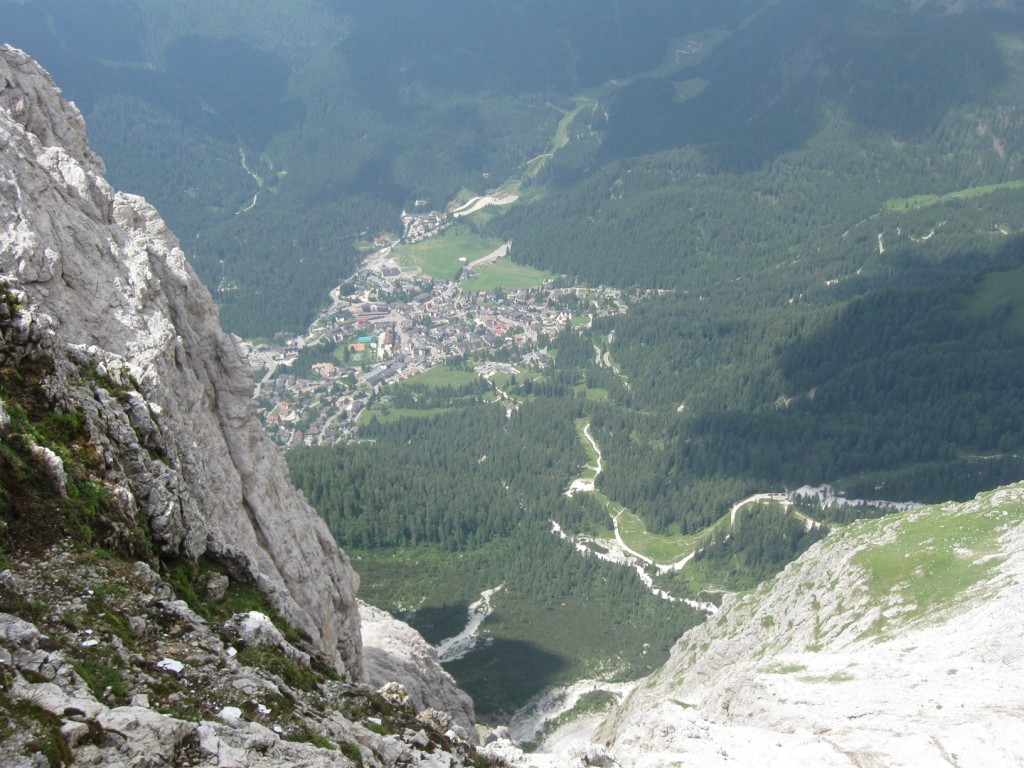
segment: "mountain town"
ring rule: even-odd
[[[567,329],[588,325],[592,319],[627,312],[629,298],[618,288],[579,286],[557,287],[566,281],[551,278],[541,288],[468,292],[459,287],[461,280],[473,276],[474,263],[463,267],[459,282],[430,278],[416,268],[403,270],[398,260],[389,257],[395,244],[383,239],[383,247],[366,260],[357,274],[331,292],[332,305],[318,316],[305,336],[279,335],[274,344],[241,342],[257,379],[255,393],[260,417],[271,437],[279,446],[329,445],[353,439],[360,415],[374,402],[388,404],[386,385],[397,383],[441,365],[470,367],[488,381],[498,372],[515,375],[526,369],[542,369],[549,364],[548,342]],[[446,229],[446,216],[434,212],[407,226],[402,242],[418,242]],[[504,259],[511,247],[500,248]]]

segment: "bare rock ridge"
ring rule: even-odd
[[[1024,764],[1024,502],[1024,483],[979,495],[974,501],[925,508],[839,528],[755,592],[727,601],[720,613],[680,639],[663,669],[640,683],[595,734],[620,765],[899,766],[1018,766]]]
[[[73,371],[91,367],[122,389],[120,399],[101,389],[91,392],[72,386],[52,395],[87,413],[94,444],[101,447],[106,470],[126,519],[146,518],[161,557],[194,560],[205,554],[230,568],[238,579],[259,585],[283,618],[313,639],[313,644],[344,678],[359,680],[363,672],[356,574],[322,521],[289,482],[286,465],[253,416],[251,376],[232,339],[221,330],[215,306],[156,210],[139,197],[114,191],[103,178],[104,164],[87,146],[84,122],[76,106],[63,100],[48,74],[22,51],[0,47],[0,267],[9,294],[25,297],[21,323],[32,326],[53,353],[59,378],[74,379]]]

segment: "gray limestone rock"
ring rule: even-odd
[[[103,178],[104,164],[88,149],[84,121],[74,105],[62,100],[49,75],[25,54],[6,46],[0,49],[0,271],[14,300],[5,303],[3,360],[13,362],[45,345],[57,363],[50,394],[86,412],[89,430],[115,485],[123,488],[117,504],[127,529],[136,511],[144,516],[163,555],[195,559],[204,553],[229,562],[268,594],[279,614],[311,637],[320,651],[347,677],[359,680],[362,670],[359,614],[355,599],[358,577],[322,522],[291,484],[283,458],[255,420],[249,372],[233,340],[220,329],[215,306],[156,210],[139,197],[113,191]],[[83,367],[93,373],[89,386],[74,383]]]
[[[267,616],[255,610],[245,614],[236,614],[225,624],[224,628],[230,635],[234,636],[241,645],[280,650],[292,660],[304,667],[309,668],[312,662],[309,655],[291,645],[284,637]]]
[[[108,496],[110,537],[130,544],[143,525],[158,556],[166,560],[213,559],[231,580],[259,588],[284,620],[310,638],[310,646],[296,650],[263,615],[246,614],[230,625],[240,644],[276,647],[302,666],[327,662],[346,680],[319,684],[316,696],[295,709],[311,715],[306,724],[372,765],[462,765],[474,760],[460,734],[474,732],[473,704],[441,667],[432,648],[409,627],[368,608],[367,642],[372,660],[364,677],[363,634],[356,594],[358,576],[324,524],[289,481],[286,464],[255,418],[250,372],[233,339],[221,331],[215,306],[156,210],[139,197],[116,192],[103,180],[103,163],[88,148],[83,120],[74,105],[63,101],[48,74],[21,51],[0,47],[0,314],[0,365],[13,366],[42,358],[53,363],[39,385],[56,410],[82,414]],[[263,698],[284,696],[272,677],[248,667],[148,564],[126,567],[137,609],[127,612],[122,638],[91,629],[88,601],[93,593],[63,595],[59,614],[71,617],[75,647],[87,644],[121,662],[143,690],[132,691],[131,706],[114,707],[107,694],[91,692],[86,682],[35,627],[13,616],[0,616],[0,664],[15,673],[4,695],[30,701],[61,721],[60,732],[78,764],[131,765],[345,766],[352,763],[341,751],[289,740],[249,718],[278,716]],[[383,736],[344,718],[339,705],[365,678],[377,686],[394,680],[405,687],[416,712],[427,710],[408,744],[395,735]],[[188,722],[160,713],[145,691],[162,696],[161,706],[185,708],[190,696],[209,696],[221,702],[204,715],[225,711],[233,722]],[[59,455],[41,448],[37,461],[48,467],[57,487],[63,485]],[[206,582],[206,597],[222,598],[227,578],[217,575]],[[183,690],[161,695],[158,680],[170,678]],[[0,764],[21,752],[0,740]],[[17,578],[12,573],[1,582],[4,591],[17,591]],[[7,409],[0,407],[0,428],[9,429]],[[153,554],[126,546],[138,558]],[[184,688],[198,678],[207,684]]]
[[[390,683],[398,683],[417,711],[432,708],[449,713],[456,724],[469,733],[474,733],[475,715],[471,698],[458,688],[452,678],[438,663],[435,649],[426,642],[418,632],[383,611],[361,603],[364,659],[367,680],[370,684],[392,692],[398,692]]]

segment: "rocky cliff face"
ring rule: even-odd
[[[126,392],[124,403],[86,388],[68,387],[59,395],[78,402],[89,414],[90,429],[103,454],[108,481],[121,490],[125,516],[145,515],[162,557],[195,560],[206,554],[230,566],[239,578],[259,583],[284,618],[309,635],[340,671],[353,680],[361,675],[359,612],[354,598],[359,579],[323,524],[288,480],[286,465],[253,418],[251,376],[232,339],[221,331],[211,298],[189,267],[175,238],[154,209],[139,197],[116,192],[104,181],[102,162],[88,149],[84,123],[76,107],[62,100],[48,75],[25,54],[5,47],[0,54],[0,267],[10,289],[23,292],[36,324],[45,328],[55,354],[73,368],[97,367]]]
[[[458,689],[450,675],[440,666],[435,649],[426,642],[420,634],[407,625],[395,619],[385,612],[360,602],[363,625],[364,657],[366,680],[372,685],[381,686],[393,681],[400,681],[409,695],[411,704],[418,711],[428,707],[448,713],[457,724],[471,731],[476,720],[472,699],[466,693]]]
[[[356,573],[320,519],[290,483],[286,465],[255,419],[250,372],[232,339],[221,331],[214,305],[158,213],[140,197],[114,191],[103,178],[103,163],[88,149],[82,116],[27,54],[0,46],[0,698],[0,763],[7,765],[65,764],[142,765],[490,765],[475,749],[473,704],[440,667],[431,649],[408,626],[371,612],[365,671]]]
[[[734,764],[852,766],[1010,766],[1024,763],[1024,484],[984,494],[971,503],[943,505],[851,525],[836,531],[759,590],[728,602],[717,616],[682,637],[665,668],[641,683],[596,734],[623,766],[651,766],[682,763],[699,767]]]

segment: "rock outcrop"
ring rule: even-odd
[[[412,629],[372,609],[366,646],[371,660],[365,676],[356,573],[324,524],[289,481],[286,464],[255,418],[250,371],[234,340],[221,331],[215,307],[156,210],[138,197],[114,191],[103,178],[103,162],[88,149],[83,119],[73,104],[63,101],[48,74],[25,54],[6,46],[0,48],[0,451],[0,563],[13,557],[13,567],[0,574],[0,762],[6,764],[203,765],[404,765],[443,766],[492,764],[476,753],[472,703],[441,668],[428,645]]]
[[[401,684],[409,697],[410,703],[417,711],[430,708],[447,713],[467,732],[471,733],[475,725],[475,714],[471,698],[458,688],[451,676],[440,666],[435,649],[426,642],[418,632],[383,611],[361,603],[365,672],[367,683],[379,687],[393,681]]]
[[[433,709],[418,713],[392,693],[346,683],[314,667],[278,633],[266,616],[250,611],[221,620],[207,620],[195,613],[149,565],[102,557],[57,544],[46,551],[46,570],[26,561],[0,573],[0,765],[11,768],[34,768],[40,765],[100,765],[112,768],[179,766],[253,768],[323,768],[419,766],[423,768],[498,765],[484,758]],[[7,613],[11,609],[22,609],[33,621]]]
[[[682,637],[662,670],[638,684],[624,704],[598,730],[597,737],[623,766],[756,764],[762,766],[818,765],[825,766],[1012,766],[1024,764],[1024,488],[1023,483],[979,496],[975,501],[920,509],[839,528],[755,592],[726,602],[719,614]]]
[[[62,100],[49,75],[25,54],[6,46],[0,50],[0,267],[8,295],[20,297],[24,305],[12,318],[4,356],[32,354],[30,332],[55,361],[56,372],[45,381],[54,401],[86,413],[93,442],[102,454],[107,479],[127,521],[142,515],[162,558],[194,561],[205,555],[227,566],[235,578],[257,584],[283,618],[307,635],[338,671],[353,681],[361,677],[362,665],[356,574],[321,520],[289,482],[286,465],[254,417],[251,375],[233,340],[221,330],[214,304],[156,210],[139,197],[114,191],[103,178],[104,164],[88,149],[84,123],[75,105]]]

